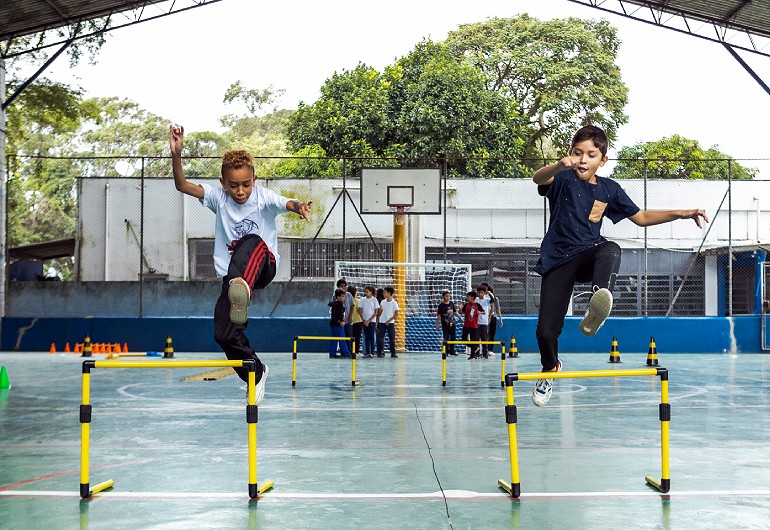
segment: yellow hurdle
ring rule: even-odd
[[[646,483],[662,493],[668,493],[670,489],[669,440],[670,406],[668,402],[668,371],[664,367],[651,368],[604,370],[549,372],[547,378],[560,379],[654,376],[661,377],[661,402],[659,406],[659,418],[661,422],[661,479],[658,480],[651,476],[645,476]],[[498,480],[498,486],[509,493],[514,498],[519,498],[521,493],[520,484],[516,427],[517,421],[517,411],[514,400],[513,382],[520,380],[535,380],[543,378],[543,372],[534,372],[530,373],[510,373],[505,376],[506,401],[505,416],[508,427],[510,468],[511,479],[509,483],[502,479]]]
[[[446,346],[450,344],[457,345],[501,345],[503,353],[503,370],[502,379],[504,379],[505,365],[505,346],[503,342],[499,341],[472,341],[454,340],[452,341],[444,341],[442,344],[442,386],[446,386],[447,377],[446,376],[446,361],[447,357],[446,350]],[[504,382],[500,383],[504,386]]]
[[[315,341],[349,341],[351,344],[351,385],[354,387],[360,384],[356,378],[356,351],[355,344],[351,337],[310,336],[295,336],[293,342],[292,365],[292,386],[296,386],[297,362],[297,349],[298,341],[302,340]]]
[[[260,495],[274,486],[272,479],[258,486],[257,479],[257,432],[258,408],[255,401],[256,397],[256,361],[251,359],[234,361],[228,360],[166,360],[150,361],[88,360],[83,362],[82,377],[82,403],[80,407],[81,437],[80,482],[80,494],[82,498],[88,498],[99,492],[114,487],[114,480],[108,480],[91,487],[89,483],[89,461],[90,427],[92,408],[90,401],[90,371],[96,368],[210,368],[243,367],[248,369],[247,397],[248,455],[248,490],[250,499],[257,499]]]

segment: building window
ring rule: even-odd
[[[361,240],[347,239],[344,243],[340,240],[327,240],[317,239],[313,241],[291,240],[291,275],[295,278],[334,278],[334,261],[341,261],[392,262],[392,242],[381,240],[373,240],[369,239]]]
[[[214,265],[213,255],[214,249],[214,239],[205,238],[199,239],[188,239],[189,266],[189,275],[191,280],[215,280],[217,277]]]

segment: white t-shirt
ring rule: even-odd
[[[362,317],[364,321],[368,320],[373,318],[375,312],[379,307],[379,303],[377,299],[373,296],[369,298],[365,297],[361,299],[359,306],[362,311]]]
[[[277,269],[279,263],[276,222],[275,217],[282,213],[287,213],[286,206],[291,199],[284,197],[260,185],[255,185],[247,202],[242,205],[237,204],[221,186],[212,186],[203,182],[204,196],[201,203],[216,214],[214,253],[214,264],[218,278],[227,274],[233,244],[248,234],[255,234],[261,237],[275,257]]]
[[[478,325],[488,325],[489,323],[491,300],[490,296],[487,294],[482,298],[478,298],[476,300],[483,309],[484,313],[479,312],[478,319]]]
[[[380,316],[380,324],[386,324],[392,318],[399,307],[395,299],[391,300],[392,301],[383,300],[380,305],[382,312]]]

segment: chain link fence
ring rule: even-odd
[[[68,159],[20,158],[8,161],[8,288],[5,308],[7,316],[26,316],[34,302],[32,279],[51,279],[68,303],[46,310],[78,316],[95,315],[158,316],[208,315],[219,287],[213,267],[214,216],[198,200],[175,191],[168,158],[90,158]],[[274,282],[306,283],[313,286],[307,296],[327,300],[333,288],[334,261],[391,261],[393,257],[393,215],[361,214],[361,169],[371,167],[435,168],[440,170],[440,214],[407,216],[407,261],[469,263],[473,268],[473,283],[491,283],[506,315],[530,315],[538,313],[540,278],[533,271],[548,221],[547,203],[530,180],[532,170],[544,161],[427,159],[423,160],[258,158],[255,163],[258,183],[287,197],[313,201],[311,224],[293,214],[278,216],[280,266]],[[735,179],[700,168],[699,179],[655,179],[654,163],[640,162],[638,178],[619,180],[631,198],[643,209],[705,209],[711,221],[701,231],[689,219],[643,229],[630,222],[604,223],[604,235],[624,248],[613,313],[617,316],[680,316],[757,314],[762,312],[761,273],[770,232],[770,208],[762,199],[770,196],[770,181]],[[219,185],[220,158],[186,158],[185,173],[191,182]],[[575,296],[573,314],[583,314],[588,297]],[[478,178],[490,169],[509,173],[510,178]],[[62,241],[73,241],[69,251],[60,257]],[[35,182],[35,169],[49,181]],[[576,296],[589,286],[577,285]],[[289,167],[292,177],[279,176]],[[317,293],[318,284],[329,288]]]

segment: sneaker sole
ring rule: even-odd
[[[593,336],[600,328],[611,312],[613,301],[611,292],[607,289],[602,288],[596,291],[591,297],[589,303],[588,312],[584,319],[579,323],[579,328],[582,333],[587,336]]]
[[[243,279],[237,278],[229,285],[228,292],[228,296],[231,306],[229,317],[231,321],[236,324],[244,324],[248,318],[248,308],[250,301],[250,294],[248,286]]]

